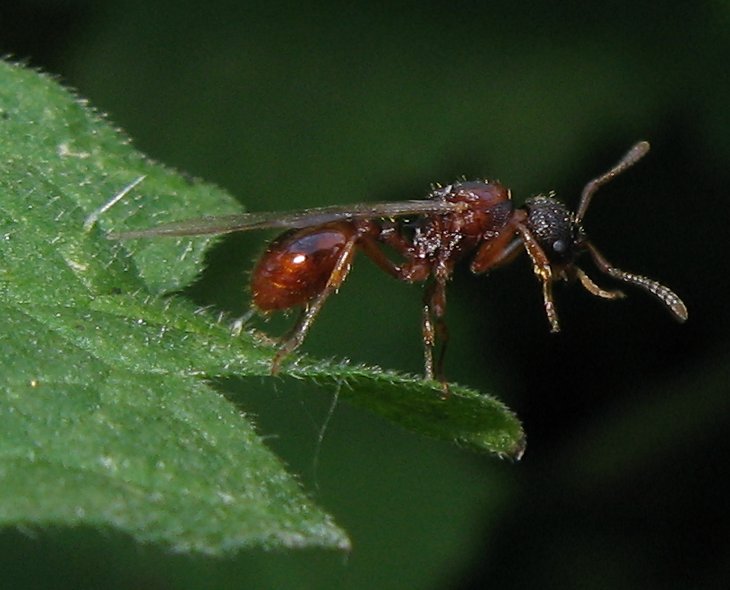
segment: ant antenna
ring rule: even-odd
[[[688,310],[680,297],[667,287],[649,278],[619,269],[610,264],[591,242],[585,242],[586,246],[597,267],[603,272],[611,277],[626,283],[642,288],[664,304],[677,321],[682,322],[688,320]],[[614,298],[621,297],[620,291],[614,291],[608,298]],[[607,296],[592,291],[581,278],[581,282],[591,292],[602,297]]]
[[[580,223],[585,214],[593,194],[602,186],[632,166],[648,153],[651,145],[646,141],[641,141],[634,145],[615,166],[605,173],[587,183],[583,190],[578,208],[575,217],[576,223]]]
[[[586,240],[581,245],[588,250],[596,265],[602,272],[615,279],[642,288],[664,304],[670,313],[680,322],[686,321],[688,317],[688,311],[682,300],[669,288],[653,280],[646,277],[618,269],[608,262],[592,243]],[[650,146],[645,140],[634,145],[623,157],[618,163],[605,173],[592,180],[584,187],[575,217],[575,223],[580,225],[594,193],[602,186],[632,166],[648,153]],[[597,286],[581,269],[576,268],[577,276],[584,288],[595,296],[611,299],[621,298],[625,295],[620,290],[608,291],[604,290]]]

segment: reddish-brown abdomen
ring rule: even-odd
[[[254,305],[264,312],[289,308],[307,303],[324,289],[342,250],[355,231],[354,227],[348,223],[333,223],[322,226],[287,232],[272,242],[253,270],[251,286]]]

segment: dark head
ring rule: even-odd
[[[575,220],[574,215],[565,204],[550,196],[540,195],[526,200],[524,208],[527,213],[526,225],[548,259],[555,272],[571,266],[580,251],[580,247],[584,237],[583,229]]]
[[[582,226],[582,221],[591,199],[596,190],[635,163],[649,151],[648,142],[640,142],[633,147],[615,167],[591,181],[585,186],[576,214],[572,213],[564,204],[551,196],[536,196],[526,201],[524,208],[526,219],[521,233],[526,250],[531,256],[536,273],[542,282],[545,307],[553,331],[558,331],[559,327],[552,299],[551,283],[557,280],[579,280],[582,286],[592,294],[600,297],[612,299],[624,297],[620,290],[606,290],[598,286],[575,262],[582,252],[588,252],[599,270],[617,280],[640,287],[661,301],[678,321],[685,321],[688,315],[686,307],[679,297],[667,287],[651,279],[621,270],[611,265],[588,239]]]

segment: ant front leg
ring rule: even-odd
[[[523,210],[515,210],[509,220],[497,235],[486,241],[480,246],[471,264],[471,270],[476,274],[482,273],[510,262],[520,253],[521,247],[525,248],[533,263],[533,272],[541,282],[544,306],[545,310],[552,332],[559,332],[560,328],[552,293],[553,273],[549,259],[525,223],[528,214]],[[520,236],[515,238],[515,233]]]
[[[470,266],[471,271],[475,274],[481,274],[509,263],[520,253],[523,243],[521,239],[516,237],[517,231],[517,223],[522,221],[525,216],[523,212],[517,211],[513,213],[513,217],[494,237],[487,239],[479,246]]]
[[[560,331],[558,317],[554,302],[552,291],[553,277],[552,267],[546,254],[540,246],[530,230],[522,223],[517,223],[516,228],[520,235],[525,248],[533,263],[533,272],[541,282],[544,306],[547,317],[551,327],[551,332],[556,333]]]

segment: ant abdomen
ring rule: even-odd
[[[281,235],[271,243],[252,271],[251,286],[253,303],[260,310],[265,312],[290,308],[306,304],[325,289],[342,254],[344,249],[356,233],[355,227],[350,222],[338,222],[321,226],[292,230]]]

